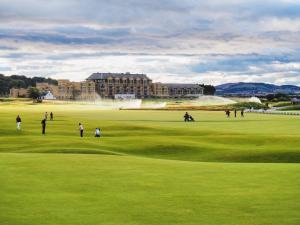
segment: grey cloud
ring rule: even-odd
[[[202,79],[208,79],[208,75],[204,78],[205,74],[224,74],[232,79],[240,76],[244,78],[248,76],[252,79],[270,79],[263,74],[279,72],[295,77],[299,77],[299,71],[295,68],[288,67],[276,68],[270,65],[274,62],[285,64],[296,63],[300,61],[296,48],[300,40],[300,32],[297,27],[287,32],[284,26],[276,30],[268,29],[262,26],[261,22],[274,17],[279,21],[286,18],[297,22],[300,16],[300,3],[278,0],[254,1],[238,0],[225,1],[221,0],[202,1],[198,0],[155,0],[151,1],[141,0],[114,0],[108,1],[100,0],[29,0],[25,1],[17,0],[0,0],[0,50],[4,50],[0,57],[0,63],[8,63],[7,67],[19,62],[26,64],[35,63],[40,59],[46,60],[37,67],[31,67],[27,65],[15,66],[18,70],[30,73],[48,73],[59,74],[58,69],[49,70],[49,66],[64,68],[68,71],[60,71],[67,76],[72,73],[69,63],[75,59],[95,61],[95,68],[99,60],[99,66],[105,57],[120,57],[124,60],[135,58],[135,62],[148,72],[153,69],[159,78],[159,70],[169,79]],[[115,60],[115,67],[128,68],[120,62]],[[258,67],[262,74],[251,70],[252,65]],[[86,69],[86,66],[78,66],[77,70]],[[171,59],[162,59],[162,55]],[[215,79],[222,79],[219,75]]]

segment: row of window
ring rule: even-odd
[[[102,80],[98,83],[102,83],[117,84],[150,84],[151,82],[152,81],[144,80],[128,80],[130,79],[122,80],[124,79],[117,80],[114,79],[110,80]]]

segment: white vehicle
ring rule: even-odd
[[[131,99],[135,99],[135,94],[115,94],[114,98],[116,99],[125,100]]]

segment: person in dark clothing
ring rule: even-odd
[[[244,109],[242,109],[241,112],[241,117],[244,117]]]
[[[189,117],[189,121],[190,121],[194,122],[194,118],[190,115]]]
[[[79,123],[80,137],[83,137],[83,133],[84,129],[83,125],[80,123]]]
[[[190,117],[190,116],[187,111],[184,116],[184,122],[188,122]]]
[[[237,116],[237,110],[235,108],[234,113],[235,119]]]
[[[18,130],[22,129],[21,128],[21,119],[19,115],[18,115],[16,119],[17,127]]]
[[[231,111],[227,110],[225,111],[228,118],[230,117],[230,112]]]
[[[53,121],[53,112],[51,112],[50,115],[50,120]]]
[[[45,118],[41,121],[42,127],[42,134],[45,135],[46,125],[46,118]]]

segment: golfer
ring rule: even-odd
[[[46,125],[46,118],[45,118],[41,121],[42,127],[42,134],[45,135]]]
[[[100,137],[100,128],[96,128],[95,133],[95,137]]]
[[[83,125],[80,123],[79,123],[80,137],[83,137],[83,133],[84,129]]]
[[[18,115],[16,119],[17,129],[18,130],[22,129],[21,128],[21,117]]]
[[[190,117],[190,116],[187,111],[184,115],[184,122],[188,122]]]

